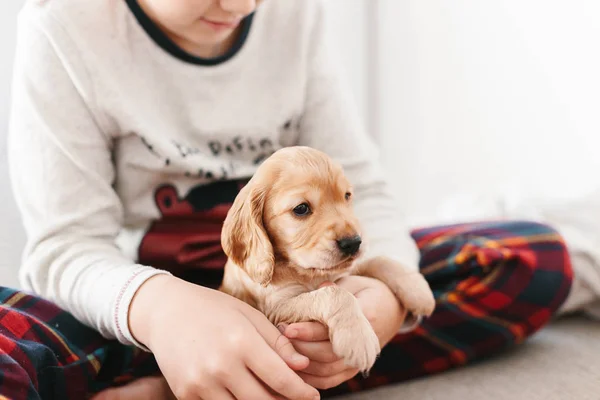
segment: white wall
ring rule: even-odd
[[[600,53],[597,46],[600,35],[600,3],[596,0],[551,1],[523,0],[484,1],[472,0],[378,0],[379,72],[378,112],[379,132],[386,164],[394,170],[395,183],[408,212],[415,217],[426,215],[446,197],[462,190],[478,191],[512,186],[529,193],[564,196],[583,189],[587,181],[600,180],[598,175],[600,131]]]
[[[10,85],[10,75],[11,75],[14,50],[16,15],[21,6],[25,2],[22,0],[13,0],[1,6],[0,19],[0,54],[3,54],[0,58],[0,129],[5,131],[8,111],[8,96]],[[5,152],[5,140],[0,140],[0,151]]]
[[[339,56],[342,62],[343,71],[345,78],[351,87],[354,99],[364,123],[368,127],[372,122],[369,117],[370,110],[368,101],[372,82],[369,78],[369,61],[367,48],[369,36],[367,20],[369,3],[374,0],[326,0],[332,31]]]
[[[17,279],[16,272],[20,263],[20,256],[25,237],[9,185],[6,158],[6,132],[8,120],[10,80],[11,76],[14,50],[16,15],[24,0],[12,0],[1,5],[0,16],[0,64],[0,187],[0,286],[9,286],[13,287],[17,285]]]

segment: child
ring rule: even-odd
[[[0,290],[0,394],[12,399],[80,399],[100,391],[99,398],[260,399],[276,398],[307,399],[353,391],[449,369],[496,352],[531,335],[548,321],[569,292],[571,273],[567,252],[560,235],[545,225],[530,223],[482,223],[422,229],[409,233],[391,197],[372,142],[362,130],[332,57],[321,0],[30,0],[20,14],[9,147],[13,187],[28,235],[20,279],[27,292]],[[220,225],[236,193],[264,159],[281,146],[304,145],[321,149],[342,163],[355,188],[355,206],[371,244],[370,256],[385,254],[427,278],[439,303],[433,316],[410,332],[397,335],[405,314],[389,290],[379,282],[357,277],[337,283],[355,293],[384,345],[388,344],[368,378],[358,378],[333,355],[325,327],[313,322],[281,327],[283,335],[261,314],[245,304],[214,290],[221,279],[224,256],[220,247]]]

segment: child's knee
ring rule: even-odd
[[[541,286],[540,290],[549,289],[550,282],[559,283],[570,287],[572,279],[572,266],[568,246],[562,234],[555,228],[548,224],[532,221],[514,221],[506,223],[506,230],[511,232],[515,236],[506,240],[499,239],[501,243],[505,241],[505,246],[511,254],[518,255],[521,261],[516,264],[514,273],[519,274],[530,275],[533,271],[533,281],[529,284],[534,287]]]
[[[555,278],[549,280],[559,281],[570,286],[572,281],[572,268],[569,250],[565,239],[561,233],[555,228],[550,225],[538,222],[524,222],[523,225],[524,234],[531,237],[529,246],[535,254],[536,262],[535,267],[536,271],[544,271],[543,274]]]
[[[520,262],[516,264],[514,283],[518,284],[516,277],[522,282],[526,282],[515,299],[523,311],[526,323],[530,325],[533,332],[546,324],[565,301],[571,288],[573,275],[570,256],[564,237],[552,226],[536,222],[522,222],[522,228],[523,236],[527,238],[530,253],[529,262]]]

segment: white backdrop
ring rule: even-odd
[[[6,133],[8,121],[9,97],[10,82],[14,52],[15,26],[15,17],[23,2],[22,0],[11,0],[0,5],[0,55],[0,104],[0,222],[0,285],[13,287],[17,285],[17,278],[16,274],[20,261],[20,254],[25,240],[25,236],[9,185],[6,158]]]
[[[426,216],[447,197],[461,191],[474,192],[509,188],[532,195],[567,196],[583,191],[592,182],[599,181],[600,117],[600,53],[597,48],[600,35],[600,2],[593,0],[552,1],[530,0],[481,1],[477,0],[377,0],[379,49],[377,66],[379,86],[377,116],[385,162],[394,172],[397,190],[410,214],[417,221]]]

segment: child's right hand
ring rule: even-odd
[[[154,353],[160,368],[176,397],[181,400],[277,399],[282,397],[292,400],[310,400],[319,399],[318,391],[304,382],[293,370],[300,370],[307,367],[309,360],[295,351],[292,345],[264,315],[247,304],[221,292],[201,287],[170,276],[159,275],[150,279],[140,287],[130,307],[129,322],[132,333],[136,339],[148,347]]]

